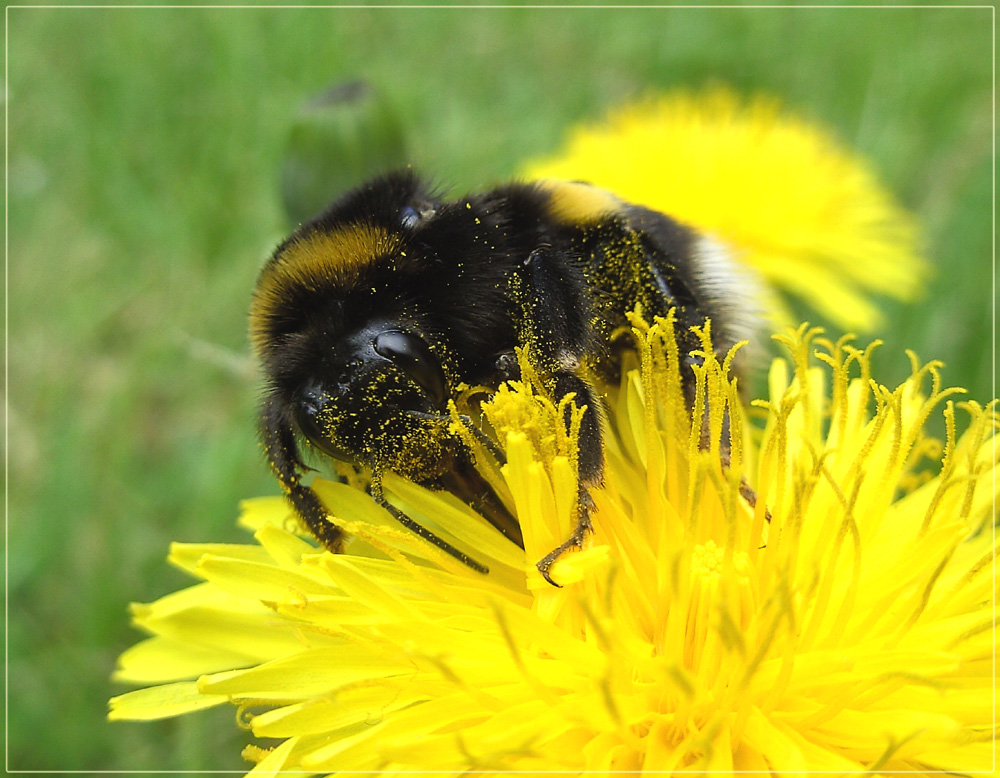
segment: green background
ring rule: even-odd
[[[992,146],[992,10],[987,8],[335,9],[11,9],[7,9],[8,229],[8,766],[13,769],[244,769],[238,750],[251,738],[234,726],[233,709],[220,709],[159,723],[105,723],[106,699],[124,690],[108,681],[117,654],[141,637],[128,626],[127,602],[151,600],[188,582],[163,562],[170,540],[245,540],[234,524],[239,498],[275,492],[252,431],[257,382],[245,335],[248,300],[258,267],[288,227],[278,194],[279,173],[292,118],[302,101],[335,82],[361,77],[380,88],[401,117],[414,163],[456,190],[486,185],[513,173],[521,159],[555,149],[567,128],[651,89],[719,83],[772,93],[868,157],[888,187],[919,216],[937,275],[924,299],[910,306],[891,304],[875,377],[890,384],[906,374],[905,347],[946,362],[946,382],[966,386],[980,402],[991,398]]]

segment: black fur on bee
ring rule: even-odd
[[[390,470],[412,481],[458,494],[523,548],[519,527],[474,469],[468,450],[451,430],[448,403],[459,385],[497,386],[519,376],[515,348],[523,345],[554,401],[573,392],[577,406],[586,407],[579,432],[579,506],[577,527],[569,539],[537,563],[544,577],[560,554],[581,543],[589,530],[593,506],[588,490],[600,484],[603,470],[602,403],[589,375],[616,372],[618,355],[609,342],[638,304],[649,317],[676,310],[679,353],[686,354],[702,345],[689,328],[711,318],[715,345],[722,354],[746,334],[750,321],[739,274],[718,245],[665,215],[628,203],[588,184],[548,181],[509,184],[455,200],[440,199],[411,170],[378,177],[343,197],[280,244],[260,274],[251,307],[250,335],[267,381],[260,412],[260,433],[268,461],[297,514],[326,549],[340,551],[343,538],[312,489],[301,481],[308,468],[300,455],[301,442],[327,457],[371,468],[373,497],[404,524],[476,569],[486,569],[389,506],[382,495],[381,474]],[[693,402],[693,373],[683,378]]]

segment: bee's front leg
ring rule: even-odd
[[[295,513],[311,534],[329,551],[339,553],[343,550],[344,532],[331,521],[328,514],[319,498],[311,488],[301,483],[302,472],[309,469],[301,460],[291,422],[282,412],[281,405],[272,398],[267,398],[262,408],[259,424],[260,438],[270,466]]]
[[[566,373],[555,377],[555,394],[558,399],[573,393],[575,405],[583,410],[578,436],[578,495],[575,525],[568,538],[535,564],[544,579],[554,586],[560,586],[550,577],[550,568],[564,553],[572,549],[582,547],[584,541],[592,529],[591,515],[595,506],[589,490],[602,485],[604,458],[600,400],[591,386],[584,378],[572,373]],[[567,406],[565,423],[570,426],[572,408]]]
[[[585,362],[596,341],[592,323],[593,315],[588,296],[583,293],[586,283],[572,260],[549,246],[542,246],[532,252],[524,264],[525,272],[519,279],[517,292],[521,305],[520,338],[528,347],[528,355],[541,375],[549,377],[552,397],[557,402],[572,394],[576,406],[584,409],[578,435],[578,500],[575,526],[567,539],[537,562],[537,569],[550,584],[558,586],[550,575],[550,568],[565,552],[581,546],[592,529],[591,516],[595,506],[588,489],[601,485],[604,460],[602,428],[602,406],[596,391],[583,375]],[[570,426],[572,407],[566,407],[565,423]]]

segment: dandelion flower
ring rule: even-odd
[[[479,574],[400,528],[360,490],[332,482],[317,487],[340,525],[355,537],[341,556],[318,550],[295,532],[285,503],[273,498],[246,501],[241,521],[256,532],[249,545],[174,544],[169,558],[201,583],[133,610],[135,622],[152,636],[122,654],[117,679],[151,686],[111,700],[111,719],[153,719],[217,705],[236,705],[241,724],[276,747],[248,746],[253,775],[281,770],[382,772],[556,771],[968,772],[993,769],[992,639],[995,406],[959,403],[941,386],[937,364],[914,365],[910,379],[893,390],[870,380],[871,350],[826,341],[804,327],[783,339],[788,355],[770,368],[768,400],[755,403],[762,422],[752,426],[739,410],[736,387],[703,334],[704,364],[696,368],[698,392],[719,441],[727,407],[731,467],[699,445],[702,420],[685,412],[672,319],[648,326],[635,319],[636,355],[608,396],[607,469],[604,487],[593,490],[595,530],[584,551],[568,553],[550,570],[562,589],[545,584],[532,564],[567,536],[574,520],[576,441],[559,410],[528,382],[504,386],[484,410],[506,453],[506,464],[483,466],[522,523],[526,550],[517,548],[458,501],[395,478],[385,483],[394,503],[491,568]],[[939,448],[922,430],[936,407],[944,412],[948,437]],[[758,489],[755,508],[739,496],[742,474]]]
[[[522,172],[528,177],[589,181],[631,201],[674,216],[732,246],[741,260],[774,288],[801,299],[845,330],[872,331],[882,322],[881,310],[870,298],[873,293],[910,301],[920,292],[928,270],[919,253],[914,221],[878,182],[865,161],[841,148],[830,135],[811,123],[785,114],[774,99],[759,97],[746,101],[719,87],[704,94],[674,93],[623,107],[603,123],[577,128],[560,154],[528,164]],[[774,295],[761,305],[787,323],[794,320]]]

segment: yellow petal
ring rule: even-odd
[[[166,718],[215,706],[229,701],[225,695],[207,695],[200,691],[195,682],[180,682],[134,691],[110,699],[109,720],[136,720],[145,721]]]

